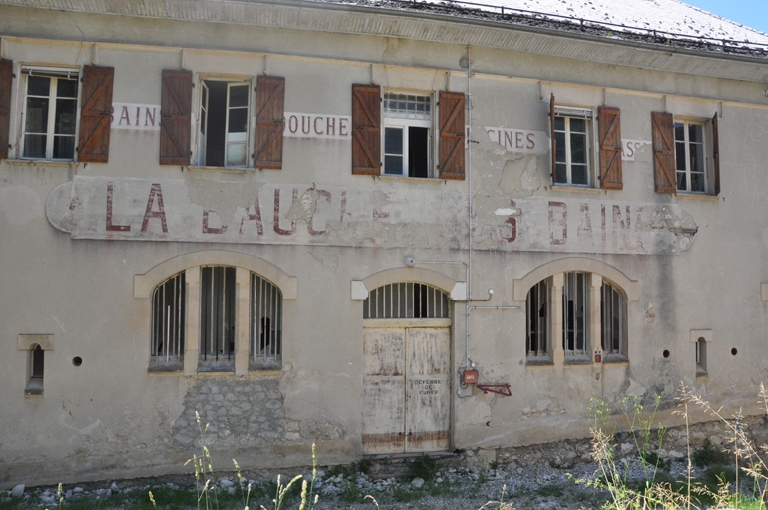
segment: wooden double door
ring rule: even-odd
[[[363,454],[389,454],[415,452],[446,451],[450,446],[450,418],[451,398],[450,356],[451,334],[450,319],[378,319],[365,321],[363,340],[364,359]]]

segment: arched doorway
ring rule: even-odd
[[[364,303],[363,357],[364,361],[363,454],[389,454],[415,452],[444,451],[450,447],[450,389],[451,302],[447,294],[432,286],[415,282],[402,282],[381,286],[371,291]]]

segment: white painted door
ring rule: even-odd
[[[419,319],[403,324],[403,320],[375,320],[376,327],[364,327],[364,358],[363,453],[368,454],[383,454],[438,451],[450,449],[450,319]]]

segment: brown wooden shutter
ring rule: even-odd
[[[716,112],[712,119],[712,132],[713,154],[713,169],[714,173],[713,177],[714,181],[714,195],[719,195],[720,191],[719,150],[718,120],[718,116]]]
[[[256,126],[254,164],[255,168],[276,169],[282,169],[284,118],[285,79],[281,77],[259,75],[256,82]]]
[[[446,179],[465,180],[465,151],[466,129],[465,115],[466,95],[461,93],[441,91],[439,95],[439,162],[440,178]]]
[[[555,124],[555,100],[553,92],[550,98],[550,125],[551,147],[551,182],[554,186],[556,175],[556,147]]]
[[[188,165],[190,161],[191,139],[192,85],[192,72],[184,70],[163,70],[162,77],[160,165]]]
[[[352,84],[352,175],[379,175],[381,171],[381,122],[380,89],[379,85]]]
[[[85,65],[83,71],[81,101],[81,114],[78,153],[78,161],[85,162],[108,163],[110,136],[114,74],[114,67]]]
[[[674,137],[674,128],[673,115],[666,112],[652,112],[652,145],[654,157],[654,171],[655,191],[661,193],[676,193],[676,177]]]
[[[0,60],[0,159],[8,159],[9,143],[10,121],[11,95],[13,75],[13,60]]]
[[[622,153],[620,127],[620,109],[611,107],[598,107],[598,116],[599,146],[600,172],[600,185],[602,189],[607,189],[622,190]]]

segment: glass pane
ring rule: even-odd
[[[68,99],[59,99],[56,101],[55,124],[55,134],[75,134],[76,116],[76,101]]]
[[[229,114],[229,122],[228,129],[229,133],[237,132],[238,133],[243,133],[247,132],[248,114],[248,108],[239,108],[237,109],[230,109]]]
[[[685,127],[683,123],[676,123],[674,124],[675,136],[675,140],[678,141],[684,141],[685,131]]]
[[[584,119],[576,118],[570,118],[570,128],[571,132],[586,133],[586,122]]]
[[[48,97],[50,94],[50,78],[34,76],[28,76],[28,95],[43,96]]]
[[[571,168],[572,180],[572,184],[579,185],[588,185],[588,174],[586,165],[578,164],[574,164]]]
[[[47,133],[48,108],[49,102],[47,98],[35,98],[29,97],[27,100],[27,104],[25,126],[25,131],[29,133]]]
[[[387,155],[385,158],[385,174],[398,175],[403,175],[403,160],[402,156],[391,156]]]
[[[246,161],[246,144],[236,143],[238,144],[228,144],[227,149],[227,165],[245,165]]]
[[[690,124],[689,127],[689,142],[694,143],[699,143],[703,142],[702,129],[703,126],[699,124]]]
[[[691,191],[696,192],[704,192],[706,191],[704,174],[700,173],[691,173]]]
[[[556,166],[555,182],[559,184],[566,184],[568,183],[567,179],[566,166],[564,163],[557,163]]]
[[[693,172],[704,172],[704,149],[703,144],[696,143],[690,145],[690,162],[691,166],[690,170]]]
[[[576,163],[585,164],[587,155],[586,152],[586,135],[574,133],[572,132],[570,137],[571,147],[571,162]]]
[[[57,81],[57,97],[76,98],[77,96],[77,81],[68,79],[58,78]]]
[[[403,130],[399,128],[385,128],[385,154],[396,154],[403,155]]]
[[[675,147],[676,170],[683,171],[686,169],[686,158],[685,143],[681,142],[676,142]]]
[[[230,86],[230,101],[229,103],[230,107],[242,107],[248,105],[248,99],[249,87],[247,84]]]
[[[688,190],[687,185],[686,173],[683,171],[678,171],[677,174],[677,189],[682,191],[686,191]]]
[[[556,156],[556,162],[561,163],[566,163],[566,153],[565,134],[561,132],[556,132],[555,134]]]
[[[24,153],[23,157],[30,158],[46,158],[46,136],[42,135],[26,135],[24,142]]]
[[[556,117],[555,120],[555,130],[559,131],[563,131],[565,128],[565,119],[562,117]]]
[[[73,159],[74,157],[75,140],[74,136],[55,136],[54,139],[53,153],[52,157],[55,159]]]

